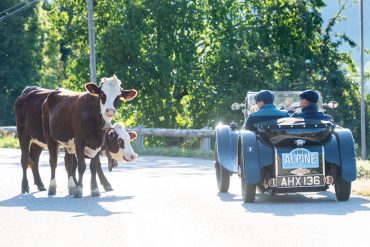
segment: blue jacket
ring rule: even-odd
[[[278,110],[274,104],[265,104],[265,105],[261,107],[258,111],[250,114],[246,119],[243,127],[244,129],[253,130],[257,130],[255,126],[257,123],[270,120],[277,119],[285,117],[289,117],[289,114],[286,112]]]
[[[316,104],[311,104],[310,106],[303,108],[301,113],[294,113],[290,116],[293,117],[300,117],[306,119],[327,120],[328,121],[334,122],[331,116],[329,115],[324,114],[323,112],[319,112]]]

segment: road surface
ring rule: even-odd
[[[21,184],[20,150],[0,149],[0,246],[122,246],[165,247],[228,246],[232,247],[247,246],[370,246],[370,198],[353,195],[348,202],[336,202],[333,191],[321,193],[308,193],[270,196],[258,194],[255,204],[243,204],[241,197],[240,182],[237,176],[233,175],[229,193],[218,193],[212,161],[197,159],[141,156],[133,163],[129,165],[122,163],[109,174],[106,158],[102,158],[104,170],[115,191],[105,193],[101,187],[101,197],[91,198],[89,185],[90,175],[89,170],[84,178],[84,197],[79,199],[68,196],[66,171],[63,165],[63,158],[59,159],[57,171],[57,196],[48,196],[46,192],[38,192],[29,170],[30,194],[20,194]],[[40,164],[40,171],[44,184],[48,187],[50,174],[47,152],[43,152]]]

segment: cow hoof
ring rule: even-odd
[[[56,187],[52,187],[50,186],[48,191],[48,195],[56,195]]]
[[[108,186],[104,186],[104,189],[106,192],[113,191],[113,187],[112,189],[111,185],[106,185]]]
[[[76,187],[75,183],[72,176],[71,178],[70,176],[68,183],[68,187],[69,195],[74,195],[74,194]]]
[[[68,187],[68,194],[70,195],[74,195],[75,190],[75,186],[74,188]]]
[[[94,197],[100,197],[100,193],[98,188],[95,189],[91,191],[91,196]]]
[[[23,194],[28,193],[29,193],[29,187],[22,187],[22,192]]]
[[[83,194],[83,191],[81,186],[78,186],[74,191],[74,197],[77,198],[81,198]]]
[[[22,183],[21,188],[22,193],[29,193],[29,185],[27,179],[22,179]]]
[[[38,190],[41,191],[46,191],[46,187],[45,189],[44,185],[40,186],[38,186]]]
[[[57,185],[56,187],[56,182],[55,178],[51,180],[50,183],[48,191],[48,195],[56,195],[56,191]]]

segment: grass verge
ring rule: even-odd
[[[148,147],[138,152],[141,155],[164,156],[177,157],[195,157],[205,159],[214,159],[214,153],[213,151],[207,152],[201,151],[203,150],[184,149],[176,147]],[[13,148],[18,149],[20,148],[18,139],[11,136],[2,136],[4,137],[0,137],[0,148]]]
[[[14,148],[18,149],[20,148],[18,139],[13,137],[14,136],[3,136],[1,137],[0,138],[0,148]]]
[[[357,159],[357,177],[358,179],[352,183],[352,191],[356,194],[364,195],[366,196],[370,196],[370,163],[369,159],[364,161],[359,159],[358,161]]]

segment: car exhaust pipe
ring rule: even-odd
[[[331,176],[326,176],[325,179],[325,183],[328,184],[333,184],[334,180],[335,179]]]
[[[269,186],[272,187],[276,187],[277,186],[277,182],[275,178],[270,178],[268,182]]]

